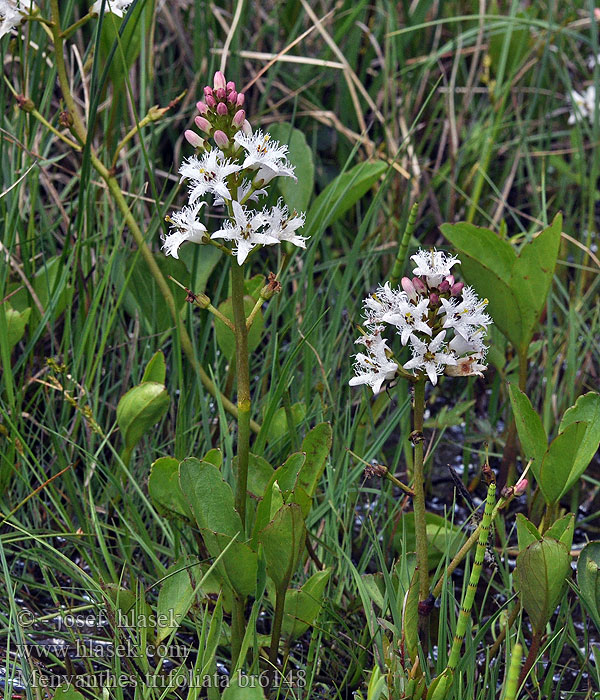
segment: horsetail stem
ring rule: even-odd
[[[402,237],[390,278],[390,283],[392,287],[397,286],[400,280],[404,266],[410,240],[415,227],[419,206],[419,202],[415,202],[411,208],[405,230]]]
[[[483,564],[495,500],[496,487],[495,483],[491,483],[488,488],[486,502],[476,549],[474,561],[467,589],[458,618],[452,647],[447,667],[452,671],[456,670],[468,622]]]
[[[504,700],[516,700],[519,683],[519,674],[521,666],[523,650],[521,644],[514,644],[507,676]]]

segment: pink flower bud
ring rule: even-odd
[[[447,279],[444,279],[439,286],[439,291],[443,293],[449,292],[451,286]]]
[[[412,301],[416,296],[416,291],[414,286],[411,280],[407,277],[403,277],[401,280],[401,284],[402,288],[407,295]]]
[[[215,91],[214,95],[216,96],[217,100],[225,100],[226,96],[226,91],[224,88],[220,88]]]
[[[228,103],[233,104],[237,103],[236,102],[238,93],[236,91],[232,91],[228,94],[227,99]]]
[[[427,291],[427,287],[426,286],[419,277],[414,277],[412,280],[414,287],[417,292],[422,294],[426,292]]]
[[[227,90],[230,91],[235,91],[236,89],[236,85],[234,81],[228,81],[226,85]]]
[[[214,134],[214,138],[215,142],[219,148],[224,149],[229,147],[230,142],[226,134],[221,130],[216,130]]]
[[[453,275],[451,274],[446,277],[446,280],[449,284],[451,286],[455,284],[455,279]]]
[[[244,106],[243,105],[245,101],[245,97],[244,93],[238,93],[236,103],[238,107]]]
[[[234,126],[238,127],[238,128],[242,127],[243,124],[245,119],[245,111],[243,110],[238,110],[235,114],[232,121]]]
[[[451,288],[451,295],[453,296],[457,296],[461,293],[464,286],[464,282],[459,282],[454,284],[453,284]]]
[[[439,298],[438,294],[434,293],[430,293],[429,298],[431,303],[435,305],[439,303],[440,298]]]
[[[216,101],[212,95],[206,95],[205,99],[206,103],[209,108],[214,108],[216,104]]]
[[[217,71],[214,75],[213,85],[214,83],[214,89],[226,89],[226,80],[224,75],[221,71]]]
[[[252,136],[253,131],[251,125],[249,121],[245,119],[243,123],[241,128],[244,135],[248,136]]]
[[[218,115],[223,116],[227,115],[228,111],[227,107],[224,102],[219,102],[217,105],[216,110]]]
[[[212,130],[212,127],[209,121],[205,118],[201,116],[196,116],[194,120],[196,124],[200,129],[208,134],[210,134]]]
[[[186,139],[193,147],[198,148],[202,146],[204,142],[202,138],[195,132],[191,130],[187,130],[184,132],[184,136]]]
[[[203,90],[206,97],[207,96],[211,96],[213,95],[213,91],[211,87],[209,86],[205,86]]]
[[[196,102],[196,106],[199,112],[203,115],[205,115],[208,111],[208,107],[206,103],[202,101]]]
[[[514,487],[514,494],[516,498],[524,494],[528,486],[528,480],[525,478],[520,479]]]

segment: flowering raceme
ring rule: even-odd
[[[295,177],[293,167],[287,159],[287,146],[282,145],[260,130],[254,133],[243,108],[245,95],[237,92],[235,82],[227,82],[222,72],[218,71],[214,77],[214,84],[204,88],[204,100],[197,102],[198,115],[194,121],[203,136],[192,130],[185,131],[185,139],[196,148],[196,153],[185,160],[180,169],[181,181],[188,184],[188,207],[168,218],[172,232],[163,238],[163,250],[177,259],[179,247],[185,242],[217,245],[224,248],[216,239],[231,243],[231,252],[241,266],[256,247],[278,244],[286,241],[304,249],[306,238],[295,233],[304,223],[304,215],[295,211],[290,213],[281,198],[273,208],[254,209],[254,203],[267,193],[266,187],[274,177]],[[197,217],[206,195],[213,195],[212,206],[225,208],[226,218],[219,229],[210,234]]]
[[[413,278],[404,277],[401,281],[401,289],[392,289],[388,283],[379,287],[373,295],[364,300],[365,332],[356,342],[365,346],[367,353],[357,353],[355,357],[355,376],[349,381],[350,385],[367,384],[375,394],[381,391],[384,382],[393,379],[401,370],[383,334],[390,327],[400,338],[400,346],[409,346],[413,357],[403,364],[404,375],[408,370],[417,376],[426,375],[434,386],[440,374],[455,376],[481,375],[486,368],[485,359],[487,348],[483,341],[487,327],[492,321],[484,310],[488,302],[480,299],[472,288],[456,281],[451,269],[460,260],[441,251],[420,250],[410,258],[414,261]]]

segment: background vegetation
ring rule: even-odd
[[[600,84],[600,68],[587,62],[599,52],[599,29],[591,7],[581,2],[495,3],[378,1],[225,3],[138,0],[118,44],[111,16],[100,34],[93,19],[72,33],[64,51],[69,80],[99,157],[113,172],[162,270],[218,303],[227,298],[227,267],[213,249],[188,245],[179,263],[158,253],[166,213],[183,202],[176,169],[191,149],[181,136],[192,123],[199,93],[226,56],[226,77],[246,87],[247,111],[254,127],[269,127],[282,141],[296,127],[306,140],[295,145],[302,192],[282,193],[308,202],[308,250],[294,256],[282,279],[283,289],[266,310],[266,335],[255,352],[250,372],[259,395],[255,420],[273,419],[262,437],[270,463],[277,465],[318,421],[332,423],[333,446],[309,525],[317,559],[333,570],[315,627],[290,647],[289,668],[306,670],[307,688],[292,691],[300,698],[346,698],[374,683],[397,656],[386,610],[396,585],[389,575],[399,554],[411,551],[410,504],[388,481],[363,478],[364,464],[347,451],[403,475],[410,466],[409,396],[402,383],[377,399],[348,387],[362,298],[389,277],[412,204],[420,202],[412,246],[448,245],[438,226],[462,220],[489,227],[516,245],[564,213],[558,265],[545,311],[529,351],[527,393],[552,438],[564,412],[583,393],[599,388],[598,197],[600,110],[569,125],[570,91]],[[19,657],[18,646],[28,640],[16,614],[24,607],[36,617],[37,643],[70,645],[105,632],[56,627],[58,609],[90,609],[119,584],[154,603],[168,566],[197,547],[192,533],[159,513],[147,497],[150,465],[160,456],[200,456],[217,446],[230,466],[234,451],[235,422],[191,370],[168,312],[123,219],[88,156],[69,147],[14,96],[23,94],[54,128],[65,134],[53,47],[43,23],[30,21],[0,43],[5,76],[0,88],[1,298],[26,315],[11,319],[6,304],[0,314],[0,578],[0,650],[6,653],[6,679],[39,667],[70,672],[79,664],[60,655]],[[451,464],[480,501],[479,472],[486,444],[492,469],[499,468],[511,412],[506,383],[518,370],[512,347],[494,330],[486,379],[442,380],[428,395],[427,451],[430,509],[462,525],[470,510],[455,497],[446,464]],[[570,587],[563,595],[529,691],[531,698],[593,697],[600,688],[591,648],[598,635]],[[496,568],[486,568],[467,658],[463,697],[494,698],[504,678],[509,650],[492,659],[485,656],[510,605],[515,508],[498,528]],[[150,359],[159,348],[166,355],[169,409],[159,424],[144,436],[127,465],[116,425],[116,403],[141,378]],[[185,294],[173,288],[198,360],[224,395],[232,398],[232,371],[212,332],[212,318],[185,302]],[[597,536],[599,465],[596,460],[561,504],[576,514],[575,549]],[[318,196],[337,175],[368,161],[344,202],[332,211]],[[442,595],[438,645],[444,649],[461,584],[460,579]],[[170,109],[129,140],[112,163],[117,144],[156,105]],[[195,629],[211,616],[199,599],[195,624],[188,620],[180,634],[186,644],[198,645]],[[60,2],[64,27],[87,13],[86,2]],[[252,272],[278,271],[278,251],[264,249]],[[160,690],[115,688],[109,697],[160,697]],[[533,489],[515,507],[535,518],[541,507]],[[441,571],[452,551],[444,536],[432,565]],[[528,618],[519,616],[511,634],[529,643]],[[11,692],[32,699],[37,691],[8,683]],[[313,572],[309,561],[296,577],[297,586]],[[227,668],[226,652],[216,651],[216,669]],[[257,631],[268,632],[269,614],[262,614]],[[133,640],[143,650],[143,633]]]

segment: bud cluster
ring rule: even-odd
[[[171,233],[163,239],[163,250],[177,259],[180,245],[187,241],[204,244],[212,243],[228,251],[226,245],[215,243],[216,238],[232,243],[231,251],[241,266],[254,248],[286,241],[305,249],[305,237],[297,235],[296,231],[304,224],[304,215],[295,211],[290,213],[281,198],[274,207],[258,210],[252,205],[267,193],[266,188],[272,179],[278,176],[295,178],[293,166],[287,161],[287,147],[271,139],[269,134],[258,131],[254,134],[243,107],[245,100],[244,93],[237,91],[235,83],[227,80],[219,70],[214,77],[213,86],[204,87],[204,100],[197,102],[199,114],[195,118],[195,124],[213,143],[191,130],[184,131],[186,140],[196,148],[196,153],[185,160],[179,169],[181,180],[187,182],[189,195],[188,205],[167,219],[171,225]],[[214,207],[225,207],[226,217],[221,228],[209,236],[206,227],[198,218],[206,195],[212,195]]]
[[[415,262],[412,279],[404,276],[401,281],[401,289],[392,289],[388,283],[379,287],[376,293],[364,300],[366,332],[355,342],[365,346],[366,352],[355,355],[355,376],[349,381],[350,385],[367,384],[376,394],[380,391],[385,381],[392,380],[401,370],[383,334],[389,328],[393,328],[400,339],[401,346],[409,346],[413,357],[402,365],[404,371],[410,371],[417,376],[427,375],[432,384],[437,384],[437,376],[444,373],[453,376],[481,375],[486,368],[484,362],[487,349],[483,341],[490,318],[484,311],[488,300],[480,300],[473,289],[456,280],[450,270],[460,260],[441,251],[420,250],[410,258]]]
[[[204,100],[197,102],[196,106],[200,114],[195,119],[196,126],[203,132],[209,136],[213,136],[216,144],[219,148],[226,149],[230,147],[230,136],[241,128],[245,121],[245,112],[242,108],[245,100],[245,93],[237,92],[235,82],[231,81],[226,82],[223,74],[219,71],[215,75],[213,88],[209,86],[204,87]],[[188,130],[184,134],[189,143],[197,148],[202,144],[200,138],[194,131]]]

